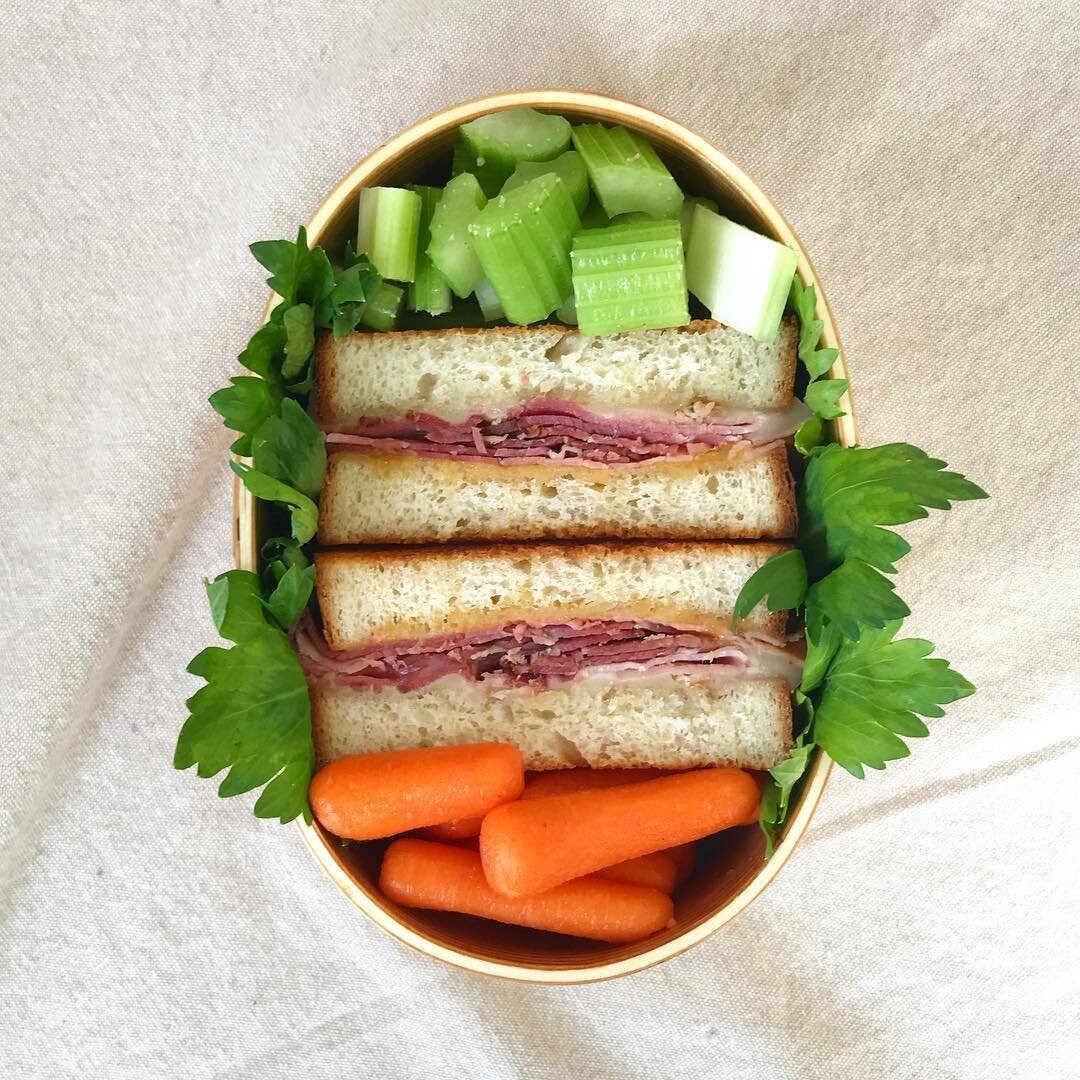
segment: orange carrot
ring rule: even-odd
[[[482,820],[482,816],[466,817],[424,828],[420,832],[423,837],[437,841],[453,841],[478,836],[480,831]]]
[[[678,870],[675,860],[667,852],[657,851],[612,865],[597,871],[596,876],[604,879],[647,888],[652,888],[669,895],[674,891]]]
[[[309,789],[310,806],[322,826],[340,837],[355,840],[373,839],[466,817],[477,816],[521,794],[524,782],[522,758],[516,747],[506,744],[488,743],[390,751],[344,757],[323,767],[315,774]]]
[[[510,899],[495,892],[487,883],[479,854],[461,848],[417,839],[405,838],[394,841],[385,852],[379,879],[380,890],[392,901],[407,906],[474,915],[505,923],[608,942],[631,942],[647,937],[670,923],[674,913],[671,899],[658,891],[595,878],[568,882],[530,899]]]
[[[532,773],[527,776],[521,798],[534,798],[580,790],[603,787],[648,780],[665,774],[663,770],[653,768],[625,769],[604,769],[576,768],[566,770]],[[440,824],[424,829],[421,834],[425,838],[437,841],[452,841],[479,834],[483,817],[470,817]]]
[[[521,799],[544,797],[642,782],[676,773],[655,768],[629,768],[607,769],[576,768],[528,775]],[[670,854],[675,858],[675,877],[671,877],[670,863],[656,853],[619,863],[598,872],[598,876],[627,883],[653,887],[670,894],[676,885],[689,876],[693,865],[693,852],[681,852],[677,857],[674,849]]]
[[[691,842],[668,849],[666,853],[672,857],[676,865],[676,885],[681,884],[691,876],[695,867],[696,859],[696,844]]]
[[[529,896],[627,859],[682,844],[733,826],[752,823],[757,820],[759,793],[752,775],[737,768],[715,768],[683,773],[634,784],[515,802],[496,807],[485,817],[480,836],[480,850],[487,879],[496,891],[512,898]]]
[[[574,769],[535,773],[528,776],[521,798],[528,799],[566,794],[583,790],[616,786],[649,780],[665,775],[663,770],[651,768],[632,769],[628,768],[608,769],[574,768]]]
[[[678,864],[672,853],[683,850],[677,847],[670,852],[656,852],[607,867],[596,872],[595,877],[656,890],[670,895],[678,882]],[[479,851],[479,835],[446,841],[458,847],[474,851]],[[421,831],[425,836],[435,829],[426,829]]]

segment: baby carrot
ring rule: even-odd
[[[477,816],[506,801],[517,798],[523,788],[524,776],[521,753],[510,744],[489,743],[400,750],[347,756],[322,767],[312,779],[308,794],[313,811],[322,826],[342,838],[357,840],[373,839],[466,817]]]
[[[521,798],[531,798],[580,790],[592,787],[604,787],[650,779],[663,774],[659,769],[625,769],[595,770],[588,768],[581,768],[548,772],[534,773],[527,777]],[[425,838],[437,841],[452,841],[479,835],[483,817],[469,817],[429,827],[421,831],[421,835]]]
[[[588,768],[573,769],[534,773],[527,777],[521,798],[534,798],[597,787],[604,787],[647,780],[665,774],[662,770],[652,768],[599,770]],[[479,835],[482,817],[472,817],[439,824],[422,830],[423,838],[439,841],[452,841]]]
[[[596,872],[596,876],[604,879],[647,888],[652,888],[669,895],[674,891],[678,870],[675,860],[669,853],[657,851],[608,866]]]
[[[670,895],[678,882],[678,865],[672,854],[667,852],[656,852],[600,869],[594,876],[607,880],[654,889]],[[479,836],[446,841],[458,847],[474,851],[479,851]],[[433,830],[422,830],[425,835]],[[672,852],[681,850],[677,848]]]
[[[405,838],[394,841],[385,852],[379,879],[380,890],[392,901],[407,906],[482,916],[500,922],[608,942],[628,942],[643,939],[668,925],[674,915],[671,899],[658,891],[595,878],[587,878],[562,884],[538,896],[525,899],[512,899],[495,892],[486,881],[479,854],[461,848],[417,839]]]
[[[596,872],[595,877],[656,890],[670,895],[678,882],[678,864],[672,853],[682,850],[677,847],[670,852],[656,852],[607,867]],[[479,851],[479,836],[446,841],[458,847],[474,851]],[[432,829],[421,830],[425,837],[436,830]]]
[[[691,841],[723,829],[757,821],[759,793],[752,775],[736,768],[714,768],[683,773],[634,784],[515,802],[497,807],[485,817],[480,836],[480,850],[487,879],[496,891],[510,897],[529,896],[624,860]]]
[[[528,775],[521,798],[528,799],[641,782],[676,773],[656,768],[630,768],[608,769],[578,768]],[[599,876],[632,884],[646,885],[670,894],[676,885],[688,877],[693,867],[692,845],[685,845],[686,850],[674,849],[669,853],[675,861],[675,877],[671,878],[670,864],[656,853],[619,863],[598,872]]]
[[[607,769],[576,768],[532,774],[527,778],[521,798],[528,799],[558,795],[584,790],[641,782],[665,775],[663,770],[652,768],[629,768]]]
[[[426,838],[437,841],[453,841],[478,836],[482,822],[482,816],[474,816],[475,817],[462,818],[431,826],[421,830],[421,835]]]

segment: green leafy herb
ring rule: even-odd
[[[281,240],[257,242],[250,247],[258,261],[272,273],[267,282],[283,300],[271,311],[270,320],[254,334],[239,359],[244,366],[294,397],[304,397],[314,383],[313,361],[316,329],[329,328],[339,337],[352,332],[359,323],[365,303],[377,293],[381,279],[365,255],[358,255],[350,243],[347,247],[343,266],[333,267],[321,247],[308,248],[305,229],[300,228],[296,242]]]
[[[881,526],[896,525],[927,516],[926,508],[949,509],[952,502],[986,498],[986,493],[959,473],[943,471],[946,464],[909,444],[897,443],[873,448],[841,447],[832,443],[812,452],[800,492],[800,545],[811,567],[831,569],[847,557],[856,558],[887,572],[895,572],[895,561],[911,550],[907,541]]]
[[[282,370],[282,376],[288,382],[294,381],[304,370],[313,353],[315,338],[314,310],[309,304],[299,303],[288,308],[283,315],[282,322],[286,337]]]
[[[266,283],[283,299],[286,310],[303,301],[315,307],[332,292],[335,283],[333,269],[322,248],[309,249],[304,227],[299,228],[296,243],[282,240],[256,242],[249,247],[258,262],[272,273]]]
[[[794,444],[797,451],[803,456],[808,456],[812,449],[826,441],[825,423],[820,416],[815,415],[802,423],[796,432],[794,438]]]
[[[311,565],[301,567],[293,565],[287,568],[266,602],[267,608],[281,628],[287,631],[297,623],[309,603],[314,583],[315,567]]]
[[[787,307],[798,315],[800,323],[798,357],[811,378],[804,395],[804,403],[817,414],[814,420],[805,422],[797,433],[795,441],[796,449],[804,455],[825,439],[823,421],[836,419],[846,414],[838,405],[838,400],[848,389],[848,379],[823,379],[838,358],[839,350],[835,348],[818,349],[824,323],[816,317],[817,298],[815,285],[803,286],[797,274],[792,281]]]
[[[839,350],[834,348],[818,349],[824,325],[822,320],[816,318],[817,297],[815,285],[804,286],[796,273],[791,285],[788,305],[798,316],[800,323],[800,332],[798,348],[798,357],[813,380],[818,379],[830,369],[839,355]]]
[[[808,461],[799,493],[799,550],[774,557],[746,582],[735,604],[733,624],[765,597],[770,611],[802,603],[807,648],[802,681],[794,696],[803,727],[790,756],[774,768],[763,792],[760,817],[768,858],[788,810],[792,793],[817,745],[857,777],[909,752],[901,737],[918,737],[928,732],[920,717],[942,716],[942,706],[975,690],[943,660],[925,658],[933,649],[929,642],[892,640],[908,608],[882,571],[895,574],[897,562],[911,547],[889,527],[927,516],[927,508],[948,509],[954,502],[987,497],[979,487],[916,448],[902,443],[869,449],[841,447],[830,440],[827,422],[844,414],[837,403],[847,388],[847,380],[825,378],[838,356],[838,350],[818,348],[824,324],[816,316],[816,290],[793,279],[788,306],[800,319],[798,355],[810,378],[804,401],[816,413],[795,432],[795,447]]]
[[[231,448],[237,455],[246,456],[251,452],[252,436],[267,419],[274,416],[281,406],[282,394],[275,384],[264,379],[250,376],[238,376],[230,379],[230,386],[215,392],[209,399],[211,405],[223,418],[227,427],[242,433],[241,437],[234,442]]]
[[[356,252],[350,240],[347,244],[342,267],[335,269],[335,286],[328,300],[328,306],[321,307],[316,313],[316,320],[319,326],[331,325],[335,337],[342,337],[357,327],[364,313],[365,304],[377,296],[381,283],[381,277],[365,256]]]
[[[303,547],[293,537],[274,537],[264,542],[261,551],[261,557],[269,567],[280,566],[280,572],[274,577],[274,585],[289,567],[296,566],[303,568],[311,565],[311,561]]]
[[[280,322],[271,321],[260,327],[250,339],[247,346],[238,359],[242,365],[275,385],[280,395],[281,371],[286,341],[286,332]]]
[[[344,265],[334,269],[322,248],[309,248],[303,227],[294,241],[265,241],[251,245],[252,254],[271,273],[268,284],[282,299],[239,357],[242,364],[260,378],[239,376],[210,399],[229,427],[241,434],[231,447],[236,454],[252,457],[254,468],[232,461],[231,466],[254,496],[288,510],[292,537],[271,539],[263,547],[264,579],[245,571],[230,571],[206,585],[212,614],[221,635],[236,644],[232,649],[209,648],[198,655],[188,670],[208,681],[188,702],[190,713],[179,738],[174,763],[178,769],[197,763],[200,777],[230,768],[218,791],[224,797],[266,785],[254,813],[287,821],[302,813],[310,821],[306,792],[314,765],[308,692],[302,669],[284,632],[294,627],[310,601],[315,571],[303,546],[313,539],[317,526],[317,500],[326,470],[325,440],[300,402],[313,385],[316,330],[330,327],[338,337],[355,329],[367,303],[382,281],[366,257],[347,247]]]
[[[285,399],[280,405],[280,415],[271,416],[263,423],[253,437],[252,454],[255,468],[313,499],[317,498],[325,475],[327,456],[324,437],[302,406],[292,399]]]
[[[816,748],[813,742],[807,742],[805,731],[798,738],[786,758],[769,770],[769,776],[762,793],[759,817],[759,824],[766,838],[766,860],[772,855],[778,830],[786,819],[793,790],[805,773]]]
[[[813,381],[808,385],[804,399],[806,405],[813,410],[823,420],[835,419],[846,414],[839,408],[837,401],[848,389],[849,381],[845,379],[819,379]]]
[[[248,489],[258,498],[282,504],[290,509],[292,536],[302,545],[314,538],[317,528],[317,506],[309,497],[277,479],[233,460],[229,465]]]
[[[972,694],[975,688],[943,659],[926,659],[934,648],[931,642],[920,639],[893,640],[901,624],[895,621],[880,629],[864,629],[858,641],[843,640],[830,664],[814,711],[813,738],[838,764],[860,779],[864,777],[864,766],[884,770],[886,762],[907,756],[911,752],[900,737],[922,737],[930,733],[920,717],[941,717],[944,713],[941,706]]]
[[[822,620],[814,619],[815,626],[807,621],[806,632],[807,653],[803,669],[803,677],[796,695],[806,695],[819,685],[824,678],[832,659],[841,644],[842,636],[838,628]]]
[[[797,548],[770,557],[747,581],[742,588],[736,601],[733,612],[732,626],[735,630],[739,622],[747,617],[756,605],[765,597],[767,609],[772,612],[796,608],[804,601],[807,589],[806,565],[802,554]]]
[[[179,735],[173,764],[179,770],[196,764],[199,777],[211,777],[227,767],[229,771],[218,789],[223,798],[266,786],[255,805],[256,816],[277,818],[284,823],[302,814],[309,823],[311,818],[306,792],[314,764],[308,689],[298,660],[285,634],[268,619],[258,579],[252,572],[234,570],[206,584],[212,615],[221,635],[237,643],[231,649],[207,648],[190,663],[188,671],[207,681],[187,702],[189,715]]]
[[[298,243],[285,240],[257,241],[248,247],[258,263],[271,272],[271,276],[266,283],[280,296],[288,302],[294,302],[297,289],[297,247],[300,242],[306,251],[306,230],[302,226],[298,233]]]
[[[780,789],[778,784],[769,778],[762,789],[759,806],[759,825],[765,837],[765,848],[764,859],[769,860],[774,852],[777,833],[786,816],[780,809]]]
[[[173,766],[181,770],[196,764],[199,777],[208,777],[229,769],[217,792],[225,798],[266,785],[253,810],[258,817],[277,817],[284,823],[302,814],[308,823],[312,818],[305,794],[314,766],[310,710],[307,685],[297,657],[284,633],[272,632],[229,649],[207,648],[188,667],[189,672],[205,679],[207,683],[188,700],[189,715],[179,734]]]
[[[861,627],[881,628],[890,621],[906,617],[911,611],[895,593],[895,584],[860,559],[848,558],[809,589],[806,595],[806,623],[809,633],[820,638],[820,629],[827,620],[846,636],[854,640],[859,640]]]
[[[262,582],[263,586],[263,596],[270,597],[290,569],[305,570],[312,566],[312,561],[305,549],[292,537],[276,537],[264,542],[261,551],[263,566]]]
[[[234,570],[224,573],[212,581],[206,582],[206,589],[213,619],[221,637],[238,644],[253,640],[262,635],[269,629],[265,616],[261,589],[256,575],[248,571]]]

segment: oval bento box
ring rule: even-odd
[[[469,971],[530,982],[565,984],[602,980],[633,973],[673,957],[717,931],[746,908],[778,874],[805,833],[826,784],[832,762],[819,753],[770,862],[764,862],[764,838],[757,828],[736,829],[701,844],[697,871],[676,896],[676,924],[646,941],[625,945],[591,943],[462,916],[402,908],[383,899],[375,885],[384,844],[341,844],[317,825],[300,824],[300,832],[322,870],[373,923],[416,950]],[[566,90],[535,90],[497,94],[454,106],[409,126],[361,161],[330,193],[308,224],[309,244],[321,244],[333,257],[356,232],[358,191],[367,186],[429,182],[449,159],[459,125],[493,111],[526,106],[563,115],[570,120],[622,125],[646,135],[686,191],[714,198],[725,214],[797,250],[799,258],[797,271],[804,284],[817,284],[817,317],[823,321],[822,347],[840,347],[832,315],[808,257],[794,231],[767,196],[735,163],[701,136],[666,117],[634,104],[598,94]],[[238,482],[234,487],[234,548],[238,567],[258,571],[259,519],[255,498]],[[837,439],[846,446],[857,441],[850,397],[840,400],[848,414],[835,423]],[[842,352],[832,372],[833,377],[847,378]]]

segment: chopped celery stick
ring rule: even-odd
[[[365,303],[360,318],[361,325],[377,331],[389,331],[393,329],[403,305],[404,289],[383,281],[373,298]]]
[[[452,306],[451,290],[445,277],[432,262],[427,250],[430,240],[430,224],[434,209],[442,195],[441,188],[417,185],[412,189],[421,197],[421,210],[418,239],[418,247],[414,280],[408,288],[409,310],[438,314],[448,312]]]
[[[710,199],[698,196],[686,196],[680,213],[680,220],[684,250],[688,249],[694,206],[701,205],[714,212],[718,212],[718,206],[716,202]]]
[[[584,211],[589,198],[588,176],[580,154],[575,151],[568,151],[547,162],[520,161],[502,189],[505,193],[539,176],[551,173],[558,174],[567,186],[579,215]]]
[[[689,322],[688,301],[680,226],[677,220],[628,223],[580,232],[575,236],[571,253],[575,299],[580,331],[588,336],[637,329],[652,329],[684,325]]]
[[[359,198],[357,251],[368,255],[373,265],[384,278],[410,283],[414,278],[421,205],[420,197],[413,191],[401,188],[376,187],[361,190]]]
[[[581,215],[581,224],[583,228],[588,229],[604,228],[611,224],[611,220],[595,197],[590,201]]]
[[[678,217],[682,205],[683,195],[676,182],[646,139],[637,133],[618,126],[607,128],[599,124],[574,126],[572,135],[575,148],[582,154],[591,184],[608,216],[613,217],[627,212],[642,211],[657,219]]]
[[[476,165],[475,159],[460,137],[454,147],[452,159],[451,172],[452,178],[464,172],[474,172]]]
[[[567,187],[557,175],[548,173],[492,200],[470,226],[473,248],[503,308],[508,322],[523,325],[546,318],[568,295],[572,287],[569,251],[572,237],[579,227],[580,221]]]
[[[555,312],[555,317],[562,323],[572,326],[576,326],[578,321],[575,299],[572,293]]]
[[[547,161],[567,150],[570,142],[570,125],[563,117],[538,112],[529,108],[517,108],[489,114],[461,126],[459,135],[476,162],[475,172],[486,194],[491,197],[501,189],[520,161]]]
[[[475,292],[476,299],[486,322],[491,322],[504,318],[504,312],[501,304],[489,280],[485,278],[477,286]]]
[[[469,173],[462,173],[452,179],[446,186],[433,214],[430,224],[431,239],[426,251],[433,263],[445,277],[456,296],[464,298],[472,294],[484,274],[470,243],[469,226],[487,202],[475,176]]]
[[[713,318],[764,342],[771,342],[775,336],[797,264],[797,255],[793,250],[699,205],[694,209],[686,261],[688,288],[709,310]]]

